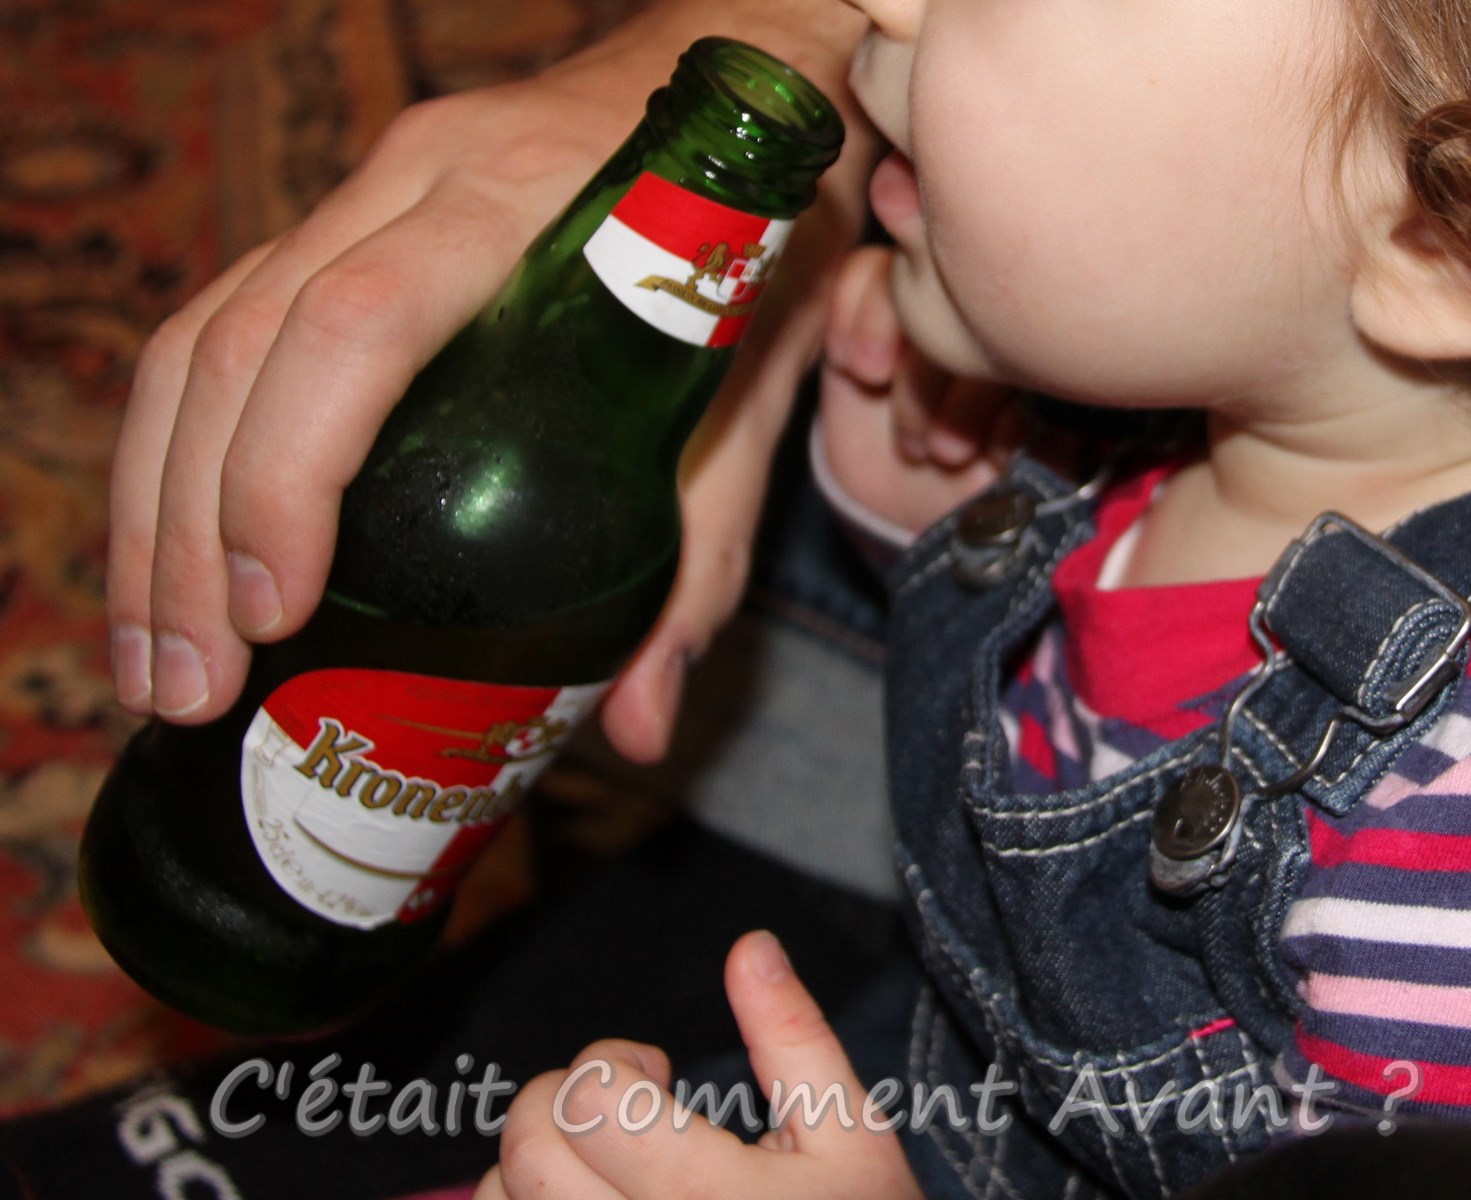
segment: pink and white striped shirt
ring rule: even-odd
[[[1411,1077],[1396,1062],[1413,1062],[1420,1073],[1420,1089],[1396,1111],[1471,1117],[1471,688],[1464,685],[1426,739],[1409,749],[1356,808],[1339,818],[1306,808],[1311,858],[1301,893],[1290,908],[1280,944],[1284,959],[1297,978],[1305,1007],[1276,1070],[1282,1084],[1305,1081],[1314,1063],[1337,1087],[1334,1104],[1374,1112]],[[1003,697],[1019,790],[1056,790],[1103,777],[1161,745],[1215,721],[1259,656],[1246,631],[1257,579],[1161,587],[1106,589],[1098,581],[1110,551],[1142,515],[1163,471],[1125,482],[1107,496],[1099,512],[1099,535],[1060,564],[1053,583],[1060,611]]]

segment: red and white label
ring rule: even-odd
[[[443,902],[572,729],[598,700],[607,685],[560,688],[506,687],[393,672],[335,669],[306,673],[277,688],[257,712],[242,742],[241,787],[247,824],[259,855],[278,884],[304,907],[336,923],[363,929],[425,916]]]
[[[596,274],[626,307],[665,333],[696,346],[719,347],[734,345],[743,335],[766,278],[788,239],[792,221],[751,215],[693,193],[648,172],[639,178],[587,242],[583,253]]]

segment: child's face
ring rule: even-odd
[[[873,178],[874,210],[897,241],[894,293],[909,338],[949,369],[1095,403],[1215,405],[1296,385],[1353,337],[1346,315],[1356,198],[1332,169],[1331,138],[1314,138],[1323,90],[1334,77],[1341,34],[1335,4],[1314,0],[850,0],[874,22],[852,68],[854,89],[875,123],[905,156],[887,159]]]

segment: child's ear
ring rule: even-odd
[[[1454,254],[1430,226],[1429,219],[1419,212],[1383,230],[1365,250],[1365,256],[1351,288],[1351,312],[1356,327],[1370,342],[1394,354],[1423,361],[1471,360],[1471,264]]]

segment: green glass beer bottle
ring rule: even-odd
[[[386,422],[344,501],[326,598],[300,634],[257,650],[242,697],[223,718],[191,729],[152,721],[131,741],[102,788],[84,833],[79,864],[81,897],[98,937],[124,969],[160,998],[199,1019],[241,1032],[280,1033],[326,1028],[391,987],[434,944],[456,882],[560,743],[653,626],[675,577],[680,532],[677,456],[723,376],[795,216],[814,199],[816,179],[837,156],[844,130],[834,105],[797,72],[746,44],[712,37],[690,47],[628,141],[535,241],[498,294],[419,374]]]

